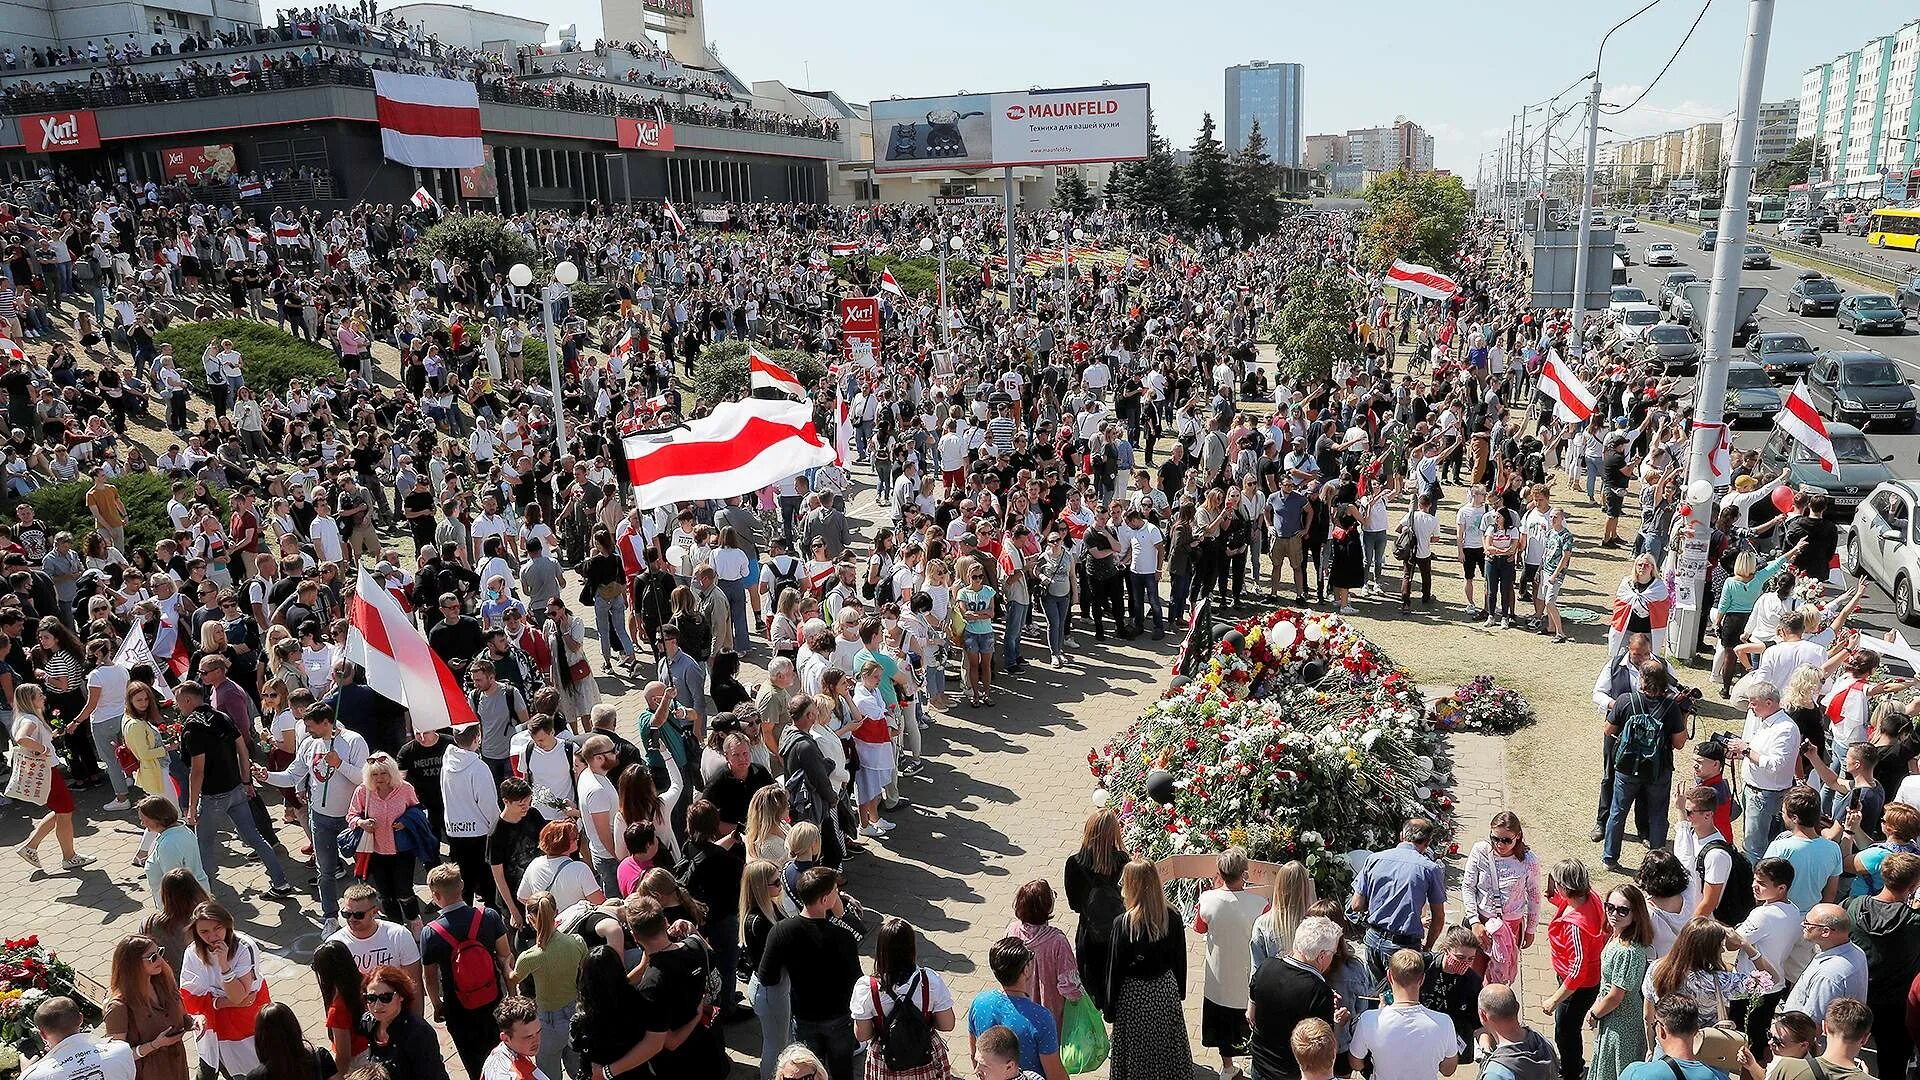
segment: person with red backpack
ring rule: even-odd
[[[464,884],[458,866],[443,863],[428,872],[428,885],[439,914],[422,933],[421,955],[426,971],[426,985],[434,1020],[445,1024],[470,1080],[479,1080],[486,1059],[499,1038],[492,1012],[505,995],[501,971],[510,970],[514,960],[505,920],[487,907],[468,905],[463,899]]]

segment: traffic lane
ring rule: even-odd
[[[1864,238],[1837,233],[1822,233],[1822,247],[1864,257],[1884,259],[1903,269],[1920,271],[1920,252],[1894,248],[1878,248],[1868,244]],[[1757,223],[1749,226],[1750,232],[1771,241],[1785,241],[1778,231],[1777,223]],[[1641,229],[1667,228],[1664,222],[1651,222],[1642,220]],[[1622,234],[1630,238],[1635,234]]]

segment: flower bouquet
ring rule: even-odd
[[[0,942],[0,1080],[19,1075],[23,1058],[34,1057],[45,1051],[33,1022],[33,1013],[40,1003],[50,997],[67,996],[77,1001],[89,1025],[98,1023],[101,1016],[98,1004],[78,987],[78,977],[71,966],[40,944],[36,935]]]
[[[1451,832],[1452,802],[1441,734],[1428,720],[1425,699],[1410,677],[1338,615],[1281,609],[1236,625],[1190,678],[1178,678],[1138,721],[1087,758],[1095,780],[1094,804],[1113,807],[1122,819],[1128,850],[1148,860],[1242,846],[1254,860],[1305,862],[1323,895],[1342,895],[1353,874],[1347,853],[1391,846],[1406,819],[1424,814]]]
[[[1453,695],[1437,700],[1432,711],[1433,722],[1442,729],[1504,735],[1533,724],[1537,718],[1529,703],[1517,692],[1498,685],[1491,676],[1482,675],[1458,687]]]

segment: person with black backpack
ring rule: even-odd
[[[1686,903],[1691,915],[1713,917],[1729,926],[1739,926],[1755,908],[1752,863],[1720,832],[1716,822],[1718,795],[1714,788],[1702,785],[1691,788],[1685,796],[1686,821],[1673,840],[1674,853],[1690,872]]]
[[[956,1019],[952,995],[939,974],[917,964],[917,933],[907,921],[890,917],[883,922],[876,936],[874,974],[855,983],[850,1004],[856,1038],[868,1045],[867,1080],[949,1080],[953,1075],[942,1033],[954,1030]]]
[[[1687,704],[1671,693],[1670,671],[1656,658],[1642,664],[1639,688],[1618,696],[1610,707],[1607,734],[1614,738],[1614,779],[1603,849],[1603,865],[1615,872],[1621,872],[1619,861],[1628,813],[1637,799],[1646,801],[1650,826],[1642,838],[1650,849],[1666,844],[1674,752],[1686,745],[1689,729]]]

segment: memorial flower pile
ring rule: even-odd
[[[1426,700],[1411,679],[1348,622],[1336,615],[1281,609],[1241,623],[1224,636],[1190,677],[1178,678],[1141,718],[1110,743],[1089,753],[1096,805],[1113,807],[1123,820],[1128,849],[1147,859],[1217,851],[1238,844],[1255,860],[1306,862],[1324,895],[1339,895],[1351,877],[1348,852],[1392,846],[1405,819],[1424,814],[1451,831],[1453,801],[1440,733],[1428,719]]]
[[[57,996],[69,996],[79,1002],[89,1023],[97,1023],[100,1017],[97,1004],[78,989],[73,968],[41,944],[37,935],[0,941],[0,1078],[18,1075],[23,1055],[33,1057],[44,1051],[32,1022],[33,1012],[44,999]]]
[[[1491,676],[1482,675],[1458,687],[1452,696],[1441,699],[1434,704],[1433,721],[1444,730],[1457,730],[1499,735],[1509,734],[1534,723],[1537,718],[1529,703],[1517,692],[1497,684]]]

